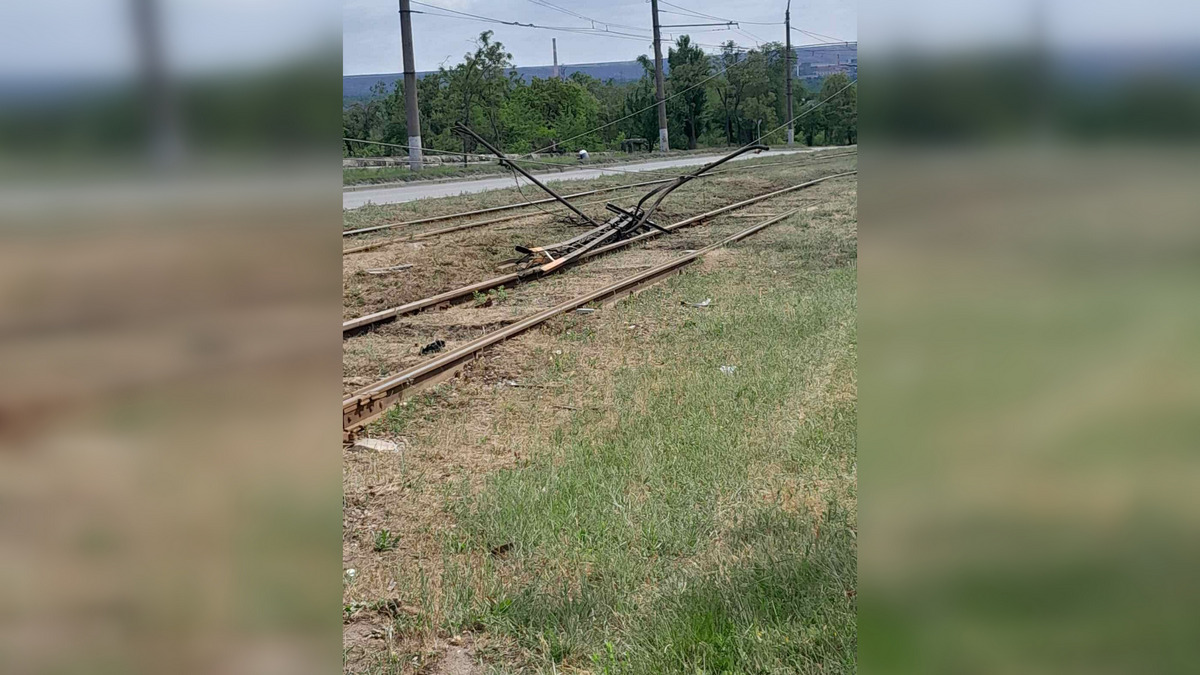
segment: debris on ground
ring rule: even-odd
[[[439,339],[424,346],[421,350],[421,354],[424,355],[440,352],[445,348],[445,341]]]
[[[696,308],[705,308],[710,306],[712,302],[712,298],[708,298],[698,303],[689,303],[685,301],[681,301],[682,305],[691,307]]]
[[[595,308],[579,307],[581,308],[576,308],[575,312],[578,314],[590,314],[596,312]]]
[[[397,452],[400,446],[395,442],[379,439],[374,439],[366,438],[360,439],[354,442],[353,447],[362,448],[372,450],[388,452]]]
[[[721,366],[719,369],[721,372],[727,375],[733,375],[738,367],[736,366],[731,366],[725,365],[727,366]]]
[[[384,275],[413,268],[415,264],[403,264],[395,266],[380,268],[373,268],[361,270],[360,273],[374,275]]]

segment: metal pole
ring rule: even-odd
[[[150,135],[150,149],[153,161],[163,167],[172,166],[178,163],[183,153],[183,144],[174,95],[165,61],[165,50],[162,42],[163,32],[159,0],[134,0],[132,4],[135,33],[137,37],[149,117]]]
[[[399,0],[400,9],[406,115],[406,124],[408,132],[408,149],[410,170],[419,171],[422,166],[422,144],[417,96],[417,82],[414,63],[411,18],[410,0]]]
[[[785,14],[785,38],[786,98],[787,132],[787,145],[790,146],[794,144],[794,126],[792,80],[793,75],[792,70],[791,61],[793,54],[790,37],[790,0],[789,0]]]
[[[521,167],[506,158],[504,154],[485,140],[473,130],[461,124],[457,124],[452,130],[470,136],[498,157],[501,164],[507,166],[520,173],[534,184],[546,192],[586,221],[594,226],[599,227],[598,223]]]
[[[663,67],[659,18],[657,0],[651,0],[653,19],[653,33],[655,64],[655,76],[658,120],[659,124],[659,148],[661,152],[668,152],[669,146],[664,88]]]
[[[557,56],[556,38],[552,38],[553,64],[552,79],[560,79],[560,73]]]

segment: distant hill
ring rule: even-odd
[[[840,65],[854,77],[857,69],[857,42],[844,45],[835,45],[795,49],[797,76],[804,79],[820,79]],[[612,62],[560,65],[564,77],[578,71],[601,80],[614,80],[618,82],[636,81],[642,77],[643,69],[637,61]],[[378,82],[383,82],[389,92],[393,90],[396,82],[403,77],[399,72],[389,74],[353,75],[343,76],[343,97],[346,102],[369,99],[371,90]],[[528,81],[533,77],[548,78],[552,75],[553,65],[519,67],[515,69],[523,80]],[[418,77],[424,77],[429,71],[418,72]]]
[[[588,64],[561,65],[560,70],[565,78],[575,72],[581,72],[601,80],[612,79],[619,82],[640,80],[643,70],[638,61],[626,61]],[[394,89],[396,82],[403,78],[401,73],[368,75],[352,75],[343,77],[343,98],[358,99],[369,98],[371,89],[379,82],[383,82],[389,91]],[[534,77],[547,78],[552,75],[553,65],[519,67],[515,69],[523,80],[527,82]],[[423,77],[431,71],[422,71],[417,73],[418,77]]]

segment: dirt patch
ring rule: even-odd
[[[483,673],[484,671],[478,660],[472,653],[471,649],[465,643],[458,645],[452,644],[448,646],[431,671],[435,675],[478,675]]]

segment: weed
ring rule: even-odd
[[[474,303],[476,307],[481,307],[497,305],[509,299],[509,293],[502,284],[497,288],[489,290],[485,293],[478,291],[473,292]]]
[[[393,550],[399,545],[399,537],[392,534],[388,529],[382,529],[376,533],[373,546],[374,551],[379,552],[384,552]]]

